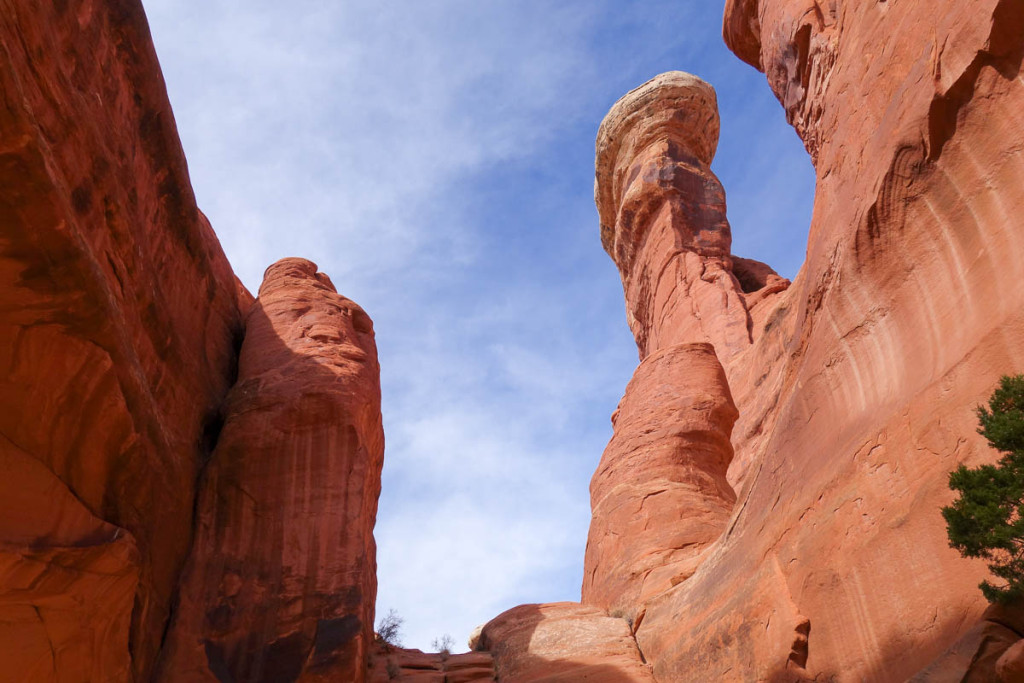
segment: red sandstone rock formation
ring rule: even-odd
[[[184,572],[177,613],[162,657],[160,681],[363,681],[373,635],[373,611],[376,594],[374,526],[384,446],[380,409],[379,369],[371,320],[357,304],[337,294],[329,279],[307,260],[286,258],[268,268],[257,299],[248,315],[239,365],[239,380],[226,400],[226,422],[201,486],[198,508],[199,523],[188,567]]]
[[[950,499],[946,472],[995,457],[974,434],[973,406],[987,396],[1000,374],[1024,370],[1024,242],[1019,209],[1024,201],[1024,8],[1018,0],[940,1],[728,0],[725,40],[740,57],[763,71],[814,160],[819,180],[807,262],[792,287],[765,265],[731,255],[723,189],[709,169],[719,126],[711,88],[682,73],[661,76],[624,97],[603,124],[598,142],[597,195],[603,242],[619,268],[642,363],[621,404],[614,435],[595,478],[584,604],[527,605],[498,616],[482,630],[503,680],[951,680],[1013,680],[1021,671],[1020,615],[987,609],[975,586],[985,569],[949,550],[938,508]],[[150,680],[192,535],[197,476],[217,437],[224,396],[234,381],[237,339],[251,298],[240,288],[195,203],[142,11],[136,2],[0,2],[0,469],[0,663],[11,680]],[[382,444],[375,356],[369,320],[305,260],[274,265],[248,324],[240,380],[224,409],[229,419],[204,478],[195,546],[163,657],[162,677],[173,680],[364,679],[374,594],[372,529]],[[422,677],[486,677],[481,658],[457,670],[426,655]]]
[[[720,188],[706,172],[711,97],[672,91],[675,74],[657,79],[628,95],[611,113],[598,140],[597,194],[603,242],[622,272],[629,322],[643,357],[668,344],[708,340],[721,360],[740,416],[731,439],[737,455],[728,476],[740,495],[722,540],[701,554],[694,574],[651,597],[645,587],[635,638],[659,680],[907,680],[995,680],[996,670],[1011,675],[1018,630],[988,619],[973,627],[986,605],[976,586],[985,569],[949,550],[939,508],[951,498],[945,474],[960,462],[976,463],[996,458],[975,435],[973,410],[1003,373],[1024,370],[1024,239],[1016,206],[1024,202],[1024,83],[1020,69],[1024,46],[1024,5],[1006,0],[977,3],[819,3],[812,0],[734,0],[725,11],[725,38],[741,57],[764,71],[816,164],[818,184],[807,262],[791,288],[765,276],[762,267],[729,257]],[[620,450],[613,439],[595,479],[596,501],[583,597],[604,606],[634,599],[636,567],[662,551],[664,536],[644,528],[639,539],[627,515],[608,513],[599,492],[621,486],[640,504],[645,469],[608,467]],[[624,559],[595,545],[616,524],[633,532]],[[671,425],[651,400],[649,430]],[[645,407],[631,385],[623,404],[639,415]],[[681,393],[696,387],[658,372]],[[705,135],[686,130],[692,121],[706,121]],[[607,567],[603,584],[592,581],[592,568]],[[745,307],[749,337],[736,333]],[[700,507],[677,514],[699,519]]]
[[[175,586],[190,544],[196,478],[216,430],[221,401],[232,383],[242,307],[236,281],[216,239],[196,206],[143,11],[136,2],[24,2],[0,0],[0,472],[0,676],[3,680],[104,681],[147,680],[159,648]]]
[[[600,216],[602,243],[621,271],[627,306],[627,317],[643,359],[656,349],[683,342],[711,342],[725,359],[750,346],[750,322],[739,281],[732,275],[730,227],[727,220],[724,190],[709,168],[718,143],[719,121],[715,93],[709,85],[688,73],[669,72],[647,82],[618,101],[602,123],[598,133],[595,196]]]
[[[499,680],[526,683],[542,681],[612,683],[627,681],[645,682],[654,680],[636,647],[629,624],[625,619],[608,616],[604,610],[576,603],[563,602],[538,605],[523,605],[504,612],[485,625],[480,637],[478,647],[492,651]]]
[[[1001,374],[1024,369],[1024,253],[1017,206],[1024,172],[1024,82],[1020,79],[1024,9],[1019,3],[828,3],[766,0],[728,3],[725,37],[741,57],[763,69],[816,164],[818,187],[807,262],[792,287],[769,304],[762,327],[754,325],[751,347],[723,362],[740,415],[732,440],[742,467],[730,475],[741,495],[726,534],[692,577],[652,601],[636,634],[640,647],[661,680],[764,680],[773,676],[899,681],[923,669],[971,627],[986,605],[975,587],[985,570],[949,549],[938,509],[951,498],[945,474],[959,462],[975,463],[996,457],[975,437],[973,407],[987,395]]]
[[[413,649],[405,649],[378,645],[374,650],[367,677],[368,683],[389,683],[394,680],[403,683],[492,683],[496,682],[493,657],[487,652],[471,652],[462,654],[428,653]]]
[[[732,512],[735,496],[725,477],[733,451],[728,437],[737,415],[723,371],[710,343],[672,345],[648,356],[637,370],[613,419],[615,431],[591,484],[593,517],[587,547],[582,595],[584,602],[635,618],[642,615],[642,603],[692,575],[705,549],[720,536]]]
[[[753,322],[745,296],[762,305],[789,284],[764,264],[738,259],[743,282],[735,275],[724,192],[710,168],[718,140],[719,120],[714,90],[702,80],[680,71],[660,75],[620,99],[605,118],[598,133],[595,195],[601,219],[601,241],[621,272],[629,320],[642,361],[613,420],[615,432],[591,484],[593,518],[587,550],[582,601],[642,617],[644,601],[692,575],[705,551],[723,532],[736,499],[725,475],[733,456],[730,435],[737,413],[716,350],[727,360],[751,346]]]
[[[168,680],[284,680],[293,671],[304,680],[362,680],[372,633],[375,559],[372,534],[383,445],[377,363],[370,319],[306,261],[285,261],[271,267],[261,300],[247,318],[241,380],[224,403],[236,374],[244,316],[253,299],[236,280],[209,226],[195,204],[144,15],[138,3],[0,3],[0,461],[0,681],[150,681],[192,538],[199,472],[218,442],[198,506],[197,539],[161,670]]]

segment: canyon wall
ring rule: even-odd
[[[380,408],[379,368],[371,320],[357,304],[337,294],[331,281],[309,261],[289,257],[268,268],[258,296],[247,317],[237,382],[225,401],[225,424],[200,486],[194,547],[181,582],[179,602],[162,656],[159,681],[362,681],[373,638],[373,612],[376,590],[374,529],[384,445]]]
[[[134,2],[0,2],[0,427],[0,680],[148,680],[170,611],[175,586],[190,545],[196,479],[218,430],[221,402],[232,383],[247,296],[239,286],[213,232],[196,205],[143,10]]]
[[[726,7],[724,33],[730,48],[765,74],[816,165],[817,188],[806,263],[791,286],[762,264],[731,255],[723,192],[708,168],[718,128],[713,92],[683,73],[664,74],[625,96],[610,112],[597,136],[597,195],[602,242],[622,274],[628,321],[642,360],[614,419],[615,432],[591,485],[593,517],[586,559],[582,601],[628,620],[639,650],[658,680],[992,681],[1000,653],[1024,634],[1018,615],[989,609],[976,586],[987,570],[950,549],[939,509],[952,499],[946,476],[958,463],[976,464],[997,459],[976,433],[975,406],[985,400],[1002,374],[1024,371],[1024,239],[1018,209],[1024,202],[1024,5],[1018,2],[935,3],[786,0],[734,0]],[[647,368],[662,352],[704,343],[728,380],[678,367]],[[739,417],[689,427],[682,406],[712,406],[728,397]],[[517,659],[491,637],[499,672]],[[710,434],[718,435],[718,455],[709,458]],[[1015,664],[1004,658],[998,670],[1009,673]]]
[[[764,264],[732,254],[724,190],[711,171],[719,124],[713,89],[687,73],[667,73],[626,94],[598,131],[596,193],[602,242],[619,269],[640,364],[613,419],[615,430],[591,484],[593,513],[581,603],[523,605],[484,626],[477,646],[491,650],[499,680],[685,681],[730,680],[991,680],[1021,663],[999,658],[1024,632],[1021,615],[987,608],[976,586],[986,569],[949,549],[939,509],[952,498],[945,475],[958,464],[996,459],[975,432],[974,406],[985,399],[1001,374],[1024,371],[1024,76],[1024,6],[1017,0],[958,1],[728,0],[724,21],[725,41],[740,58],[763,71],[816,166],[817,190],[806,263],[792,285]],[[489,657],[454,662],[381,654],[371,647],[376,580],[373,535],[383,447],[376,349],[370,319],[307,260],[287,259],[271,266],[256,302],[238,283],[195,199],[142,9],[136,1],[0,2],[0,472],[0,681],[365,680],[393,665],[423,678],[489,679]]]
[[[373,531],[383,449],[378,370],[371,319],[307,261],[288,259],[272,266],[257,301],[238,283],[205,217],[198,211],[143,10],[138,1],[0,2],[0,473],[0,681],[149,681],[161,659],[161,680],[362,680],[370,652],[376,584]]]
[[[921,680],[960,679],[979,647],[984,601],[975,587],[986,571],[949,549],[939,508],[951,499],[945,475],[958,464],[991,461],[996,457],[975,433],[974,406],[986,398],[1000,375],[1024,369],[1024,246],[1019,219],[1024,171],[1023,5],[1007,2],[917,4],[902,2],[856,3],[765,0],[729,3],[725,17],[725,39],[740,57],[763,70],[814,161],[818,182],[806,264],[794,284],[750,314],[750,346],[705,333],[721,359],[740,415],[731,436],[736,455],[728,477],[740,496],[724,534],[691,576],[638,606],[637,643],[659,680],[904,680],[923,670]],[[615,247],[608,250],[623,274],[628,316],[643,356],[649,339],[693,335],[693,312],[707,325],[736,328],[729,297],[719,297],[721,311],[708,317],[706,300],[691,288],[646,324],[634,310],[659,297],[653,287],[635,285],[637,269]],[[616,185],[617,176],[643,179],[643,153],[631,152],[609,165],[598,136],[598,180],[603,237],[621,232],[637,243],[636,215],[643,215],[647,238],[636,251],[655,249],[665,261],[676,247],[660,237],[658,207],[636,212],[630,189]],[[692,233],[688,218],[672,211],[671,222]],[[647,103],[639,108],[648,120],[665,116]],[[976,665],[970,676],[991,681],[995,674]],[[694,108],[666,92],[665,106]],[[722,221],[714,215],[704,229],[715,230]],[[675,383],[680,393],[694,393],[690,384]],[[693,280],[684,274],[670,276],[677,284]],[[687,163],[696,152],[674,153]],[[608,523],[595,512],[594,528]]]

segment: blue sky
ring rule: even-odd
[[[474,626],[519,603],[578,599],[589,514],[588,482],[611,432],[609,419],[638,360],[625,320],[620,278],[600,244],[592,196],[594,144],[598,124],[618,96],[662,71],[692,71],[717,87],[723,132],[714,167],[726,189],[736,254],[764,261],[791,278],[803,261],[813,193],[813,169],[761,75],[726,51],[720,36],[722,3],[691,0],[298,0],[289,4],[264,0],[144,0],[197,195],[241,280],[255,293],[266,266],[285,255],[309,257],[374,318],[381,364],[386,452],[378,525],[379,615],[394,607],[405,619],[404,644],[428,649],[433,638],[448,633],[461,645]]]

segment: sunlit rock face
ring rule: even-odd
[[[492,652],[499,680],[523,683],[592,681],[596,683],[651,682],[655,680],[636,647],[629,622],[621,617],[608,615],[605,610],[577,603],[556,603],[521,605],[499,615],[485,625],[480,636],[479,647]]]
[[[806,264],[790,288],[762,265],[730,256],[721,189],[706,170],[717,121],[707,113],[713,100],[687,77],[670,73],[625,96],[636,125],[616,105],[599,134],[597,178],[602,241],[621,271],[628,320],[644,360],[680,344],[709,343],[724,371],[725,389],[740,414],[731,430],[732,460],[726,478],[738,497],[717,541],[694,554],[693,565],[663,581],[644,560],[661,557],[665,537],[641,521],[659,497],[641,495],[664,465],[612,467],[626,429],[622,413],[643,414],[632,402],[649,400],[649,424],[628,431],[648,438],[680,419],[637,391],[638,380],[664,384],[657,391],[679,402],[694,391],[698,373],[640,372],[626,392],[613,439],[594,478],[594,511],[583,598],[613,611],[632,604],[636,641],[658,680],[990,680],[1013,675],[1018,659],[1012,617],[981,617],[986,605],[976,586],[986,569],[949,549],[939,508],[951,499],[946,474],[960,462],[975,464],[996,459],[975,433],[974,406],[986,398],[1000,375],[1024,370],[1024,232],[1020,228],[1024,173],[1024,7],[1015,2],[870,3],[736,0],[725,8],[725,40],[742,58],[763,70],[815,163],[818,184]],[[605,501],[616,477],[633,495],[633,520]],[[692,500],[674,509],[676,520],[698,518],[708,510]],[[621,557],[600,548],[614,546],[616,524],[624,531]],[[677,448],[679,465],[694,447]]]
[[[191,542],[196,479],[216,432],[221,402],[232,383],[246,295],[241,291],[214,234],[196,205],[142,7],[136,2],[18,2],[0,1],[0,679],[14,681],[148,681],[170,612],[174,590]]]
[[[595,193],[601,217],[602,242],[621,272],[628,316],[642,360],[613,419],[614,433],[591,483],[592,522],[587,546],[582,601],[643,620],[647,601],[692,576],[709,547],[722,535],[737,499],[726,477],[734,453],[730,439],[737,412],[718,353],[728,360],[750,348],[752,320],[741,280],[734,274],[730,232],[722,187],[709,168],[717,144],[719,120],[715,95],[710,85],[687,73],[669,72],[647,82],[618,101],[602,123],[598,136]],[[788,284],[764,265],[754,278],[748,273],[760,264],[739,259],[743,279],[754,284],[750,291],[762,291],[771,277],[777,294]]]
[[[224,427],[203,478],[198,501],[198,523],[193,550],[182,581],[178,608],[161,661],[160,681],[272,681],[363,680],[373,634],[373,610],[376,594],[374,527],[384,446],[380,407],[379,369],[371,320],[357,304],[337,294],[329,279],[307,260],[290,258],[271,265],[247,318],[237,383],[226,400]]]
[[[1020,77],[1024,8],[1015,2],[866,3],[765,0],[727,4],[725,38],[738,55],[762,69],[813,159],[818,180],[807,262],[795,282],[752,325],[750,348],[727,358],[717,345],[740,416],[731,436],[736,455],[729,476],[739,496],[726,532],[691,577],[649,602],[636,639],[660,680],[790,679],[901,681],[923,670],[961,677],[977,647],[965,641],[986,605],[976,587],[985,570],[949,549],[939,508],[951,499],[945,476],[959,461],[974,464],[996,458],[976,436],[973,407],[986,398],[1000,375],[1024,369],[1024,247],[1019,208],[1024,205],[1024,82]],[[977,680],[994,680],[995,672],[973,672]]]
[[[731,514],[736,497],[725,476],[733,454],[729,438],[737,415],[724,373],[710,343],[673,345],[648,356],[637,370],[613,419],[614,433],[591,483],[593,517],[588,539],[582,595],[582,601],[636,618],[647,599],[688,578],[695,570],[705,550],[720,536]]]
[[[650,81],[620,99],[605,118],[598,133],[595,196],[600,215],[602,243],[619,268],[625,292],[628,319],[642,358],[659,348],[683,342],[711,342],[724,353],[737,353],[750,345],[749,321],[739,282],[731,273],[731,235],[722,186],[710,169],[720,130],[715,92],[706,82],[683,72],[669,72]],[[690,307],[677,305],[684,300],[690,302]]]

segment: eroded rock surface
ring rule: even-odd
[[[374,530],[384,445],[380,409],[379,369],[371,320],[357,304],[337,294],[329,279],[308,260],[289,258],[270,266],[247,320],[239,365],[239,377],[226,402],[226,421],[200,490],[195,545],[183,578],[178,607],[160,666],[163,681],[363,681],[370,649],[376,588]]]
[[[544,681],[615,683],[626,681],[646,682],[654,680],[635,643],[629,623],[626,619],[610,616],[603,610],[577,603],[564,602],[534,605],[523,605],[504,612],[485,625],[478,646],[491,651],[499,680],[525,683]]]
[[[996,457],[975,434],[974,406],[987,397],[1000,375],[1024,369],[1024,272],[1024,245],[1015,206],[1021,205],[1024,173],[1024,81],[1020,80],[1024,8],[1016,2],[862,3],[765,0],[727,4],[725,34],[736,53],[762,69],[815,162],[818,182],[807,262],[792,285],[752,327],[751,348],[722,360],[741,416],[732,434],[736,457],[730,477],[740,496],[727,532],[693,576],[650,602],[636,639],[659,679],[676,681],[793,679],[903,681],[929,665],[978,621],[986,605],[976,586],[986,570],[949,549],[939,508],[951,499],[945,475],[959,463],[989,462]]]
[[[986,680],[1010,671],[1018,631],[982,616],[987,604],[976,587],[986,569],[949,549],[939,509],[951,499],[946,474],[959,463],[977,464],[997,458],[975,433],[974,409],[1003,375],[1024,370],[1024,240],[1018,209],[1024,202],[1024,97],[1024,7],[1019,2],[851,3],[804,0],[729,0],[725,15],[725,40],[743,59],[763,70],[815,163],[818,184],[807,261],[791,287],[762,265],[731,256],[722,189],[707,169],[717,126],[712,97],[689,77],[667,73],[629,94],[610,113],[598,137],[597,189],[602,241],[623,275],[627,317],[643,360],[676,343],[713,344],[739,414],[731,436],[735,455],[726,478],[739,496],[720,540],[701,550],[693,567],[652,591],[635,589],[635,565],[660,553],[665,537],[638,523],[626,539],[644,546],[602,559],[592,542],[629,519],[597,498],[583,597],[605,607],[640,593],[636,640],[659,681],[752,680]],[[641,519],[649,499],[638,494],[646,469],[607,465],[617,448],[610,446],[595,478],[595,491],[632,487]],[[623,404],[649,401],[650,432],[667,428],[675,417],[658,414],[659,398],[634,399],[632,384]],[[682,395],[694,386],[655,372]],[[590,571],[604,565],[611,580],[599,586]],[[699,503],[677,515],[702,515]]]
[[[719,119],[714,89],[702,80],[682,72],[670,72],[659,76],[619,99],[602,123],[598,134],[595,191],[600,218],[602,243],[619,268],[624,288],[628,319],[642,359],[659,348],[680,343],[710,341],[724,358],[746,349],[751,343],[749,317],[739,281],[732,275],[731,236],[722,186],[710,169],[718,141]]]
[[[723,370],[710,343],[672,345],[647,356],[638,368],[613,418],[614,433],[591,483],[593,518],[588,539],[582,595],[583,602],[637,618],[645,601],[692,575],[706,549],[721,535],[732,512],[736,497],[725,477],[732,454],[729,436],[737,415]]]
[[[471,652],[459,654],[441,653],[425,653],[416,649],[407,649],[391,647],[386,645],[377,645],[373,652],[368,675],[368,683],[387,683],[392,680],[404,683],[493,683],[497,680],[492,655],[486,652]]]
[[[148,680],[164,631],[175,586],[190,545],[196,479],[217,428],[220,404],[232,383],[244,301],[216,238],[196,205],[144,14],[137,2],[24,2],[0,0],[0,680],[107,681]]]

